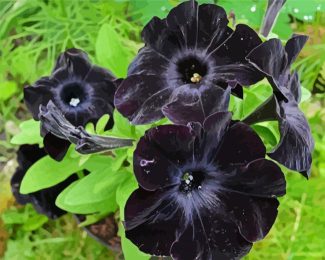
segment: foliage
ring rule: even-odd
[[[63,1],[26,0],[17,2],[7,1],[0,2],[0,15],[1,19],[0,34],[0,128],[0,165],[1,173],[9,175],[12,171],[6,172],[6,168],[13,157],[13,148],[24,143],[43,145],[39,133],[39,123],[26,116],[26,109],[22,103],[22,86],[33,83],[40,76],[49,74],[52,65],[59,52],[71,47],[81,48],[88,52],[95,63],[110,69],[120,78],[126,75],[127,66],[142,45],[139,37],[141,28],[154,14],[162,17],[179,1],[175,0],[143,1]],[[299,72],[304,89],[303,102],[313,93],[310,100],[301,104],[308,117],[316,143],[311,180],[307,183],[299,176],[288,173],[288,194],[282,199],[278,221],[265,241],[256,244],[247,259],[301,259],[321,259],[325,254],[321,235],[325,232],[324,202],[325,173],[325,139],[323,132],[325,115],[324,108],[325,56],[325,5],[319,0],[307,1],[288,0],[279,16],[272,35],[285,40],[294,32],[308,33],[311,38],[301,57],[295,64]],[[137,186],[131,171],[132,157],[134,147],[118,150],[108,155],[94,155],[82,156],[73,151],[73,146],[62,162],[58,163],[45,156],[30,168],[22,185],[22,192],[32,192],[58,183],[73,173],[78,173],[80,179],[65,189],[57,199],[57,205],[70,212],[88,214],[95,213],[102,216],[119,208],[123,209],[128,196]],[[10,207],[1,217],[9,234],[5,259],[29,259],[42,258],[46,254],[49,258],[96,259],[113,259],[113,255],[86,235],[83,231],[78,231],[71,216],[64,217],[58,222],[50,221],[45,217],[39,215],[29,206],[21,208]],[[256,29],[260,26],[266,5],[266,1],[247,1],[220,0],[214,1],[226,8],[227,12],[233,11],[236,16],[236,23],[247,23]],[[103,116],[96,125],[88,124],[86,129],[93,133],[137,139],[151,126],[131,126],[118,112],[114,112],[114,128],[108,131],[104,130],[109,115]],[[231,99],[231,107],[235,118],[242,119],[271,94],[271,88],[264,81],[244,91],[245,101],[235,98]],[[277,123],[256,124],[254,128],[261,136],[270,151],[279,139]],[[122,245],[126,259],[149,259],[141,253],[123,235],[122,225],[119,233],[122,237]],[[119,221],[124,219],[123,210],[120,210]],[[165,119],[155,125],[166,124]],[[99,219],[86,220],[88,224]],[[85,176],[83,170],[89,170],[89,174]]]

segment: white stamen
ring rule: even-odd
[[[78,98],[71,98],[70,103],[69,101],[70,106],[76,107],[76,105],[77,107],[80,102],[80,99]]]

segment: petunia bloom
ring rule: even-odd
[[[162,118],[165,116],[175,123],[182,124],[192,121],[203,122],[207,116],[218,111],[224,111],[228,110],[229,94],[228,87],[232,87],[233,91],[247,85],[251,85],[263,78],[262,74],[244,59],[250,51],[262,42],[254,30],[243,24],[238,24],[234,32],[228,25],[228,20],[225,10],[219,6],[212,4],[204,4],[199,6],[196,1],[187,1],[172,9],[166,19],[153,18],[145,27],[141,33],[145,44],[129,67],[128,76],[120,85],[115,96],[115,107],[134,124],[147,124]]]
[[[91,64],[85,52],[77,49],[69,49],[60,55],[50,76],[44,77],[24,89],[24,97],[27,107],[31,112],[35,120],[39,120],[39,109],[40,105],[46,106],[50,100],[59,108],[67,119],[75,126],[84,126],[89,122],[96,122],[102,115],[107,114],[112,115],[114,107],[113,101],[116,88],[115,83],[115,78],[110,72],[103,68]],[[44,143],[45,149],[54,159],[61,160],[64,156],[70,144],[67,140],[63,140],[56,137],[42,129],[42,133],[44,137]],[[112,127],[112,119],[107,126]]]
[[[247,58],[252,64],[266,75],[274,90],[274,95],[244,121],[252,123],[267,120],[274,119],[278,120],[281,137],[280,142],[269,155],[273,159],[279,162],[288,168],[302,173],[305,177],[309,177],[312,160],[312,154],[314,147],[314,143],[308,122],[298,105],[301,97],[301,88],[297,72],[290,73],[290,66],[297,57],[307,40],[308,36],[298,35],[294,35],[283,48],[281,41],[277,39],[272,39],[263,43],[252,51]]]
[[[55,204],[56,197],[68,186],[74,181],[78,179],[77,175],[73,175],[68,178],[64,181],[52,187],[28,194],[22,194],[19,192],[22,181],[27,171],[31,165],[41,158],[46,155],[46,153],[43,148],[39,148],[38,145],[22,145],[19,149],[17,153],[17,160],[19,165],[16,170],[11,179],[11,184],[12,192],[18,203],[24,205],[30,202],[34,207],[36,211],[49,217],[50,218],[55,219],[61,216],[67,212],[57,207]]]
[[[186,126],[182,125],[164,125],[150,129],[140,140],[134,153],[134,172],[140,187],[130,195],[125,208],[125,221],[126,237],[132,241],[142,251],[152,255],[169,256],[179,260],[196,259],[232,259],[242,257],[250,251],[253,242],[263,239],[269,231],[277,216],[278,201],[277,196],[285,195],[286,185],[284,176],[280,169],[275,163],[264,158],[266,152],[264,144],[255,132],[247,124],[231,121],[231,114],[227,112],[219,112],[208,117],[204,122],[203,127],[197,123],[190,123]]]

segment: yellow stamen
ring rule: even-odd
[[[200,82],[202,78],[203,77],[199,74],[198,73],[194,73],[192,77],[191,78],[191,82],[196,83]]]

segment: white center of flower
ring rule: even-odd
[[[74,107],[78,106],[79,102],[80,104],[80,99],[78,98],[71,98],[70,102],[69,103],[70,106]]]

